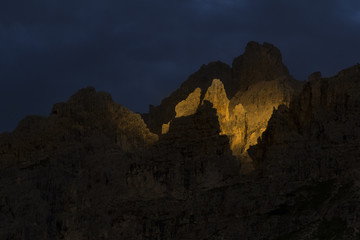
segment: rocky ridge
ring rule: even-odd
[[[207,90],[211,85],[213,79],[220,79],[224,85],[225,90],[228,98],[232,99],[239,91],[243,92],[251,85],[255,84],[262,81],[270,81],[281,78],[287,78],[291,83],[290,85],[298,91],[301,84],[293,79],[289,73],[286,66],[282,62],[282,57],[280,51],[274,46],[268,43],[260,44],[256,42],[249,42],[246,47],[244,54],[234,59],[231,67],[226,64],[219,61],[210,63],[206,65],[202,65],[200,69],[189,77],[181,86],[161,102],[160,106],[154,106],[150,105],[149,113],[143,115],[144,120],[151,131],[157,134],[161,134],[162,124],[166,124],[176,116],[175,107],[178,103],[185,99],[197,88],[201,88],[201,95],[200,99],[202,100]]]
[[[161,131],[161,134],[166,134],[173,119],[180,117],[189,115],[194,113],[201,102],[207,100],[211,102],[216,110],[220,125],[221,130],[221,134],[225,134],[230,139],[230,146],[233,153],[243,164],[243,172],[251,171],[253,168],[252,160],[248,157],[247,152],[249,147],[256,144],[258,139],[266,128],[273,111],[280,105],[288,105],[292,96],[296,95],[301,89],[302,83],[295,80],[291,77],[286,67],[282,62],[280,52],[277,48],[270,44],[266,43],[262,45],[251,41],[247,46],[244,54],[239,57],[234,59],[231,78],[225,76],[224,80],[211,77],[212,71],[207,75],[206,84],[196,88],[190,93],[182,99],[178,97],[178,92],[185,92],[184,87],[189,82],[193,82],[194,74],[176,91],[172,94],[157,107],[152,107],[148,115],[148,125],[153,126],[150,120],[157,110],[165,108],[174,113],[168,122],[163,123],[159,120],[157,124],[162,123]],[[198,71],[204,71],[204,67]]]
[[[358,227],[360,223],[358,204],[360,199],[359,192],[360,126],[358,122],[360,111],[360,65],[358,64],[350,68],[343,70],[333,77],[327,78],[322,78],[320,73],[311,74],[299,97],[294,98],[289,106],[281,106],[275,111],[270,120],[267,128],[257,145],[250,147],[249,154],[256,163],[256,167],[262,176],[267,176],[273,183],[273,188],[286,189],[293,189],[298,186],[297,190],[293,191],[294,195],[287,198],[279,206],[279,211],[284,211],[281,216],[291,214],[299,208],[304,211],[299,213],[298,219],[304,217],[296,229],[289,234],[285,235],[292,239],[355,239],[359,237]],[[308,205],[303,210],[303,201]],[[302,196],[312,200],[302,200]],[[300,187],[306,182],[306,187]]]
[[[281,53],[273,45],[250,42],[243,55],[235,59],[232,68],[219,62],[204,66],[158,106],[142,117],[113,102],[110,95],[90,87],[77,92],[67,102],[55,104],[49,117],[27,116],[12,133],[0,133],[0,239],[239,239],[320,239],[358,239],[360,220],[360,165],[360,126],[357,120],[360,116],[360,65],[356,65],[330,78],[322,78],[320,73],[313,73],[306,83],[299,83],[291,77],[281,61]]]

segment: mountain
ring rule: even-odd
[[[348,68],[329,78],[323,78],[320,73],[313,73],[305,83],[295,80],[282,62],[281,53],[276,47],[268,43],[249,42],[241,56],[235,58],[231,67],[221,62],[214,62],[204,65],[158,106],[151,106],[147,114],[136,114],[113,101],[110,95],[90,87],[77,91],[67,102],[55,104],[48,117],[27,116],[12,133],[0,133],[0,239],[239,239],[359,239],[360,213],[360,123],[360,64]]]
[[[159,134],[165,134],[168,130],[170,124],[173,119],[193,114],[201,103],[206,100],[210,101],[217,112],[221,133],[227,135],[230,141],[230,147],[233,153],[244,165],[243,171],[253,170],[252,161],[247,154],[249,146],[254,145],[265,129],[274,109],[283,104],[289,104],[291,97],[299,92],[303,83],[295,80],[289,73],[287,67],[283,64],[280,50],[268,43],[261,44],[254,42],[248,42],[244,54],[234,59],[232,68],[221,62],[210,63],[206,66],[202,66],[197,72],[193,74],[173,93],[162,101],[160,105],[156,107],[150,106],[149,113],[143,115],[145,121],[152,132]]]

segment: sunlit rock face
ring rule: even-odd
[[[299,88],[297,84],[294,80],[284,77],[268,81],[262,81],[252,85],[250,85],[246,91],[240,91],[231,99],[230,108],[236,112],[236,107],[240,104],[243,106],[246,112],[246,116],[244,120],[246,123],[246,138],[241,150],[244,153],[251,145],[255,145],[257,143],[257,139],[261,136],[262,132],[266,129],[268,121],[273,113],[274,109],[277,109],[279,105],[288,105],[292,96],[296,95]]]
[[[161,134],[166,134],[169,130],[171,121],[167,122],[169,123],[163,124],[162,125]]]
[[[149,129],[154,133],[161,134],[162,130],[162,125],[170,122],[176,115],[175,106],[185,99],[199,87],[201,90],[201,101],[207,90],[211,85],[213,79],[220,79],[224,85],[227,96],[230,100],[240,91],[245,91],[250,86],[259,82],[270,81],[280,78],[285,77],[292,79],[287,68],[282,62],[282,57],[279,49],[271,44],[267,43],[260,44],[256,42],[249,42],[246,47],[244,53],[238,57],[234,58],[231,66],[219,61],[213,62],[206,65],[202,65],[198,71],[190,75],[187,80],[183,82],[179,88],[162,100],[161,104],[157,106],[150,105],[149,112],[142,115]]]
[[[175,111],[176,113],[175,118],[183,117],[195,114],[200,103],[201,92],[201,88],[197,88],[191,93],[190,93],[188,97],[180,102],[175,106]],[[168,132],[169,130],[171,121],[167,123],[162,124],[162,132],[160,133],[164,134]]]
[[[208,89],[206,93],[203,101],[208,101],[212,103],[214,108],[216,109],[221,131],[220,135],[221,134],[227,135],[230,140],[230,145],[233,152],[236,147],[235,141],[240,138],[245,136],[246,129],[239,123],[245,118],[245,112],[241,104],[237,106],[235,114],[229,112],[229,106],[230,102],[226,94],[223,83],[218,79],[214,79],[211,86]]]
[[[190,75],[186,81],[181,84],[181,86],[167,97],[163,99],[160,105],[156,106],[150,105],[148,114],[141,114],[148,127],[152,132],[157,134],[161,134],[162,130],[162,125],[170,122],[176,115],[175,108],[177,104],[184,100],[199,87],[201,90],[201,100],[204,94],[214,78],[222,79],[223,83],[230,86],[232,85],[232,74],[230,66],[220,61],[212,62],[206,65],[202,65],[198,71]]]
[[[246,47],[244,54],[234,59],[231,70],[231,75],[229,75],[229,69],[220,63],[213,63],[203,67],[196,73],[191,76],[181,87],[162,102],[158,107],[154,107],[145,118],[146,122],[152,131],[158,131],[153,127],[158,116],[164,114],[159,112],[156,114],[157,109],[167,109],[168,112],[173,112],[173,115],[168,115],[168,121],[161,123],[161,133],[166,135],[173,119],[194,114],[199,105],[205,100],[211,102],[216,110],[221,130],[221,133],[229,137],[231,149],[234,155],[241,158],[244,163],[242,167],[252,168],[250,159],[247,154],[249,147],[256,144],[258,139],[265,130],[272,113],[281,104],[288,105],[292,96],[296,95],[300,91],[302,84],[291,77],[286,67],[282,62],[281,52],[271,44],[265,43],[262,45],[255,42],[250,42]],[[222,70],[222,74],[216,72]],[[210,77],[215,75],[221,77]]]
[[[223,83],[218,79],[214,79],[211,85],[205,94],[203,101],[207,101],[211,102],[216,110],[220,125],[221,133],[229,137],[231,149],[234,155],[242,158],[246,167],[251,168],[248,164],[250,160],[247,156],[247,150],[251,145],[255,145],[258,139],[265,130],[268,122],[274,109],[275,109],[281,104],[287,105],[295,91],[286,78],[269,81],[259,82],[251,86],[245,91],[239,91],[230,101],[227,97]]]
[[[192,115],[193,114],[197,111],[198,105],[199,107],[200,101],[201,90],[200,88],[196,88],[187,98],[176,105],[175,110],[176,114],[175,118]]]
[[[217,114],[221,128],[221,129],[223,133],[225,129],[221,126],[224,126],[227,121],[229,121],[229,101],[226,94],[223,83],[218,79],[214,79],[212,82],[211,86],[210,86],[205,94],[203,101],[208,101],[212,103],[214,108],[217,110]]]

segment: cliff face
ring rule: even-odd
[[[192,81],[196,78],[196,74],[191,76],[190,79],[185,82],[180,89],[173,93],[168,99],[172,99],[171,104],[165,100],[158,107],[152,108],[147,116],[149,121],[152,115],[158,115],[152,112],[158,109],[166,108],[174,113],[166,123],[157,118],[162,125],[161,130],[161,134],[166,134],[173,119],[189,115],[195,113],[197,108],[206,100],[212,103],[217,112],[220,125],[221,133],[229,138],[232,152],[243,164],[243,171],[247,172],[253,169],[252,160],[247,156],[247,151],[250,146],[256,144],[258,139],[266,128],[268,122],[274,109],[283,104],[288,105],[292,96],[296,95],[301,89],[302,83],[295,80],[291,77],[286,67],[282,62],[280,51],[271,44],[265,43],[262,45],[251,41],[247,46],[244,54],[239,57],[234,59],[231,78],[227,75],[222,79],[213,78],[209,75],[200,81]],[[188,81],[192,83],[193,92],[192,92],[182,98],[176,100],[175,97],[179,91],[183,92],[183,86],[188,84]]]
[[[290,214],[303,204],[299,197],[299,192],[312,200],[305,204],[312,204],[313,212],[300,208],[297,219],[302,218],[300,232],[293,231],[292,239],[305,239],[305,233],[317,239],[325,239],[331,237],[342,239],[356,239],[359,235],[356,226],[360,225],[358,202],[360,198],[359,192],[360,126],[358,122],[360,111],[360,64],[344,70],[332,78],[321,78],[319,72],[311,75],[300,95],[293,100],[289,107],[281,106],[272,116],[269,122],[268,127],[257,145],[250,147],[249,154],[254,159],[256,167],[261,175],[271,179],[274,188],[287,189],[306,182],[312,186],[298,188],[294,195],[287,198],[281,205],[280,209],[285,211],[284,215]],[[325,227],[339,228],[333,232]],[[322,181],[321,185],[314,185],[318,181]]]
[[[181,86],[168,97],[162,100],[161,104],[157,107],[150,105],[149,113],[142,115],[147,125],[152,132],[157,134],[161,134],[162,130],[162,125],[167,123],[176,117],[175,106],[188,97],[195,89],[200,88],[202,94],[201,99],[206,90],[211,84],[212,79],[217,78],[223,79],[224,83],[231,85],[232,81],[231,72],[231,68],[226,64],[219,61],[216,62],[212,62],[206,65],[202,65],[200,69],[189,77]]]
[[[0,134],[0,239],[236,239],[358,239],[360,222],[360,149],[360,64],[342,71],[334,77],[322,78],[320,73],[311,74],[307,83],[299,83],[291,77],[282,62],[280,51],[270,44],[249,42],[243,55],[235,59],[232,68],[218,61],[204,66],[158,106],[151,108],[149,113],[141,116],[112,101],[111,96],[90,87],[79,91],[66,102],[55,104],[49,117],[27,116],[13,132]]]
[[[177,104],[185,99],[197,88],[201,88],[201,95],[200,99],[202,100],[207,90],[211,85],[213,79],[220,79],[224,86],[227,97],[231,100],[239,91],[244,92],[249,86],[261,82],[287,78],[297,86],[291,86],[298,89],[298,86],[289,74],[286,66],[282,62],[281,52],[275,47],[268,43],[261,44],[254,42],[249,42],[246,47],[244,54],[234,59],[231,67],[226,64],[219,61],[210,63],[201,67],[197,72],[193,74],[175,91],[168,97],[163,100],[159,106],[154,106],[150,105],[149,113],[143,115],[145,121],[151,131],[157,134],[161,134],[162,124],[166,124],[176,116],[175,107]]]
[[[269,81],[280,78],[285,76],[289,76],[289,72],[286,66],[282,62],[282,58],[280,50],[275,47],[271,44],[265,42],[262,46],[256,42],[249,42],[246,47],[244,54],[234,59],[232,65],[232,74],[234,79],[237,79],[239,85],[240,85],[239,89],[245,89],[252,84],[257,83],[263,81]],[[234,91],[235,94],[238,91]]]
[[[232,155],[229,146],[229,141],[227,137],[219,134],[220,129],[215,110],[210,102],[205,101],[199,108],[195,114],[188,116],[175,119],[170,125],[169,132],[165,135],[161,136],[159,142],[152,147],[146,155],[145,160],[133,165],[128,177],[127,181],[133,183],[132,187],[153,196],[153,191],[145,190],[150,186],[152,187],[156,185],[161,186],[163,195],[185,200],[191,195],[197,192],[205,191],[226,185],[239,175],[240,169],[240,164]],[[144,180],[143,175],[149,176]]]
[[[84,141],[98,145],[118,145],[123,151],[130,152],[145,148],[157,141],[158,136],[150,132],[139,114],[134,113],[119,104],[115,103],[108,93],[100,92],[96,92],[94,88],[90,87],[79,91],[70,98],[68,102],[55,104],[49,117],[29,116],[21,121],[13,133],[5,133],[0,135],[1,140],[0,151],[2,154],[0,157],[2,165],[18,163],[31,164],[33,160],[37,161],[41,158],[46,158],[48,153],[55,151],[59,151],[59,145],[64,144],[68,145],[73,144],[80,144]]]
[[[80,233],[71,229],[78,224],[82,215],[92,212],[87,217],[91,219],[97,210],[87,211],[107,198],[115,185],[120,189],[124,185],[125,171],[134,152],[143,151],[157,141],[158,137],[150,132],[139,115],[133,113],[124,107],[113,102],[109,94],[101,92],[96,92],[94,88],[87,88],[79,91],[70,98],[68,102],[55,104],[49,117],[30,116],[23,119],[13,133],[0,134],[0,194],[1,198],[0,225],[0,239],[60,239],[64,237],[68,239],[81,239]],[[69,233],[62,233],[61,228],[66,225],[69,229]],[[94,202],[89,201],[96,195]],[[93,186],[101,184],[100,188]],[[104,190],[105,185],[108,190]],[[93,187],[96,191],[92,192]]]
[[[358,121],[360,106],[360,96],[358,92],[360,85],[360,65],[355,65],[354,67],[344,70],[332,78],[321,78],[318,73],[312,75],[299,96],[292,101],[289,107],[281,106],[273,115],[269,123],[268,128],[257,145],[251,147],[250,152],[253,158],[265,174],[277,175],[278,174],[300,180],[311,178],[330,179],[335,169],[340,172],[357,163],[356,157],[359,146],[360,131]],[[300,164],[296,172],[291,170],[295,164]]]

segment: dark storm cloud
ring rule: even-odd
[[[110,92],[115,100],[135,111],[147,111],[147,104],[158,104],[160,100],[178,87],[190,74],[198,69],[200,65],[210,61],[221,60],[231,64],[232,58],[242,53],[247,42],[251,40],[271,42],[281,49],[285,63],[295,77],[301,80],[313,71],[321,71],[326,75],[334,74],[339,70],[359,62],[360,52],[358,45],[360,38],[360,2],[353,0],[345,1],[335,0],[323,1],[237,0],[180,0],[168,1],[162,0],[104,1],[86,0],[59,1],[39,0],[35,1],[14,0],[0,2],[0,131],[12,129],[27,114],[47,114],[55,102],[64,101],[79,88],[94,85],[97,89]]]

